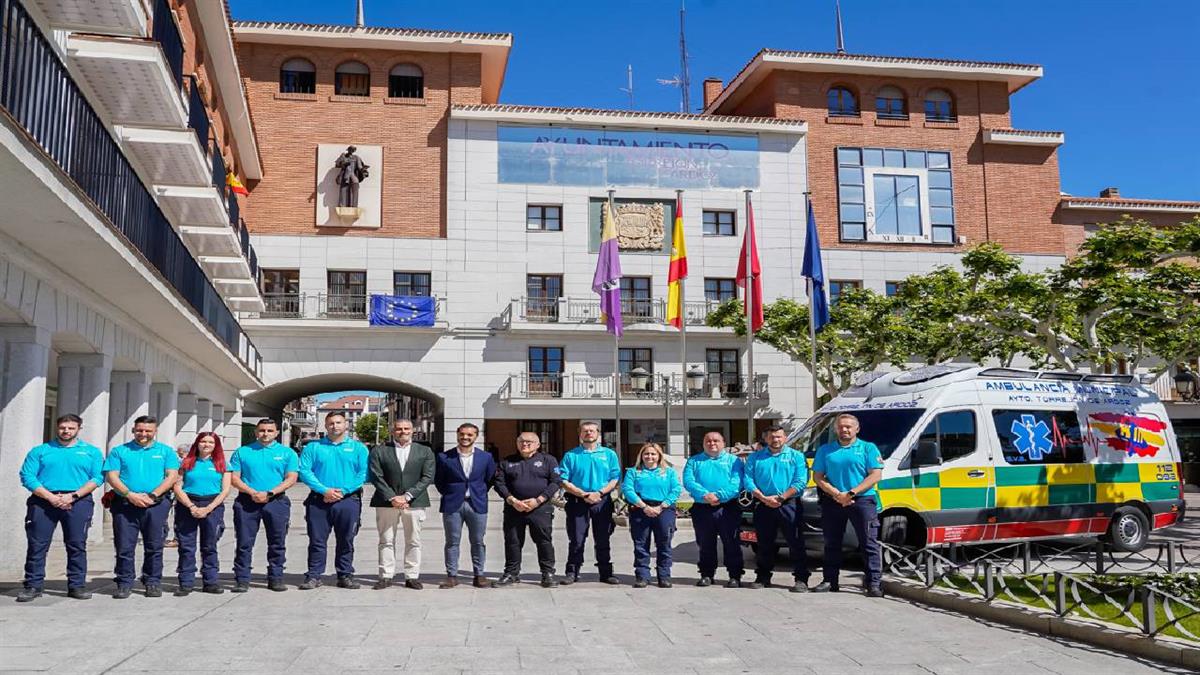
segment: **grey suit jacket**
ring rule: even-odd
[[[430,507],[430,501],[427,491],[434,479],[435,471],[435,459],[433,451],[427,446],[416,443],[412,444],[406,464],[402,468],[396,455],[394,441],[374,446],[369,452],[369,480],[376,489],[369,505],[377,507],[389,506],[391,498],[408,493],[412,495],[410,505],[417,508]]]

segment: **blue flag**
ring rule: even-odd
[[[370,326],[433,326],[436,318],[436,309],[435,298],[426,296],[406,296],[372,295],[369,319]]]
[[[807,230],[802,271],[802,275],[812,280],[812,293],[810,299],[810,308],[815,329],[818,331],[830,321],[829,308],[825,290],[825,281],[816,222],[811,201],[809,200],[807,214]]]

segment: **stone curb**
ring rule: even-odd
[[[917,584],[884,579],[883,586],[887,594],[1034,632],[1082,642],[1124,653],[1200,671],[1200,648],[1182,640],[1169,637],[1150,637],[1121,626],[1112,626],[1077,618],[1061,618],[1045,610],[1002,601],[987,602],[982,599],[939,589],[929,589]]]

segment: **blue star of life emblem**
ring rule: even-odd
[[[1049,437],[1050,431],[1048,425],[1031,414],[1022,414],[1019,419],[1013,421],[1010,430],[1013,435],[1013,444],[1020,453],[1027,456],[1031,461],[1040,461],[1045,456],[1051,453],[1053,448],[1053,443]]]

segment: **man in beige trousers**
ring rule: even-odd
[[[430,447],[412,442],[413,424],[409,419],[396,419],[392,424],[390,441],[375,446],[369,453],[369,481],[376,489],[369,505],[374,507],[379,538],[379,581],[372,587],[378,591],[390,587],[396,571],[396,529],[403,528],[405,586],[419,591],[423,586],[419,578],[421,562],[421,530],[430,502],[427,490],[433,481],[435,472],[435,457]]]

